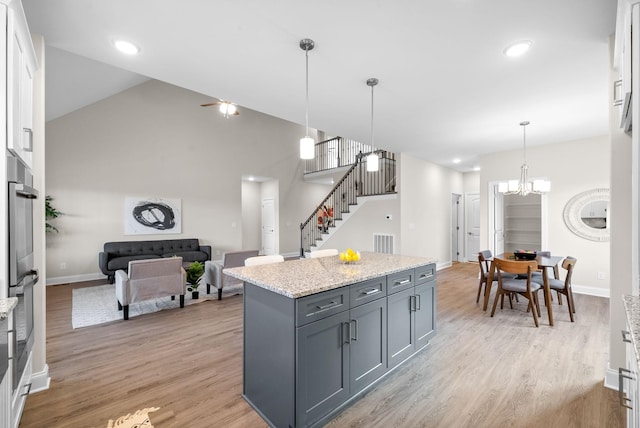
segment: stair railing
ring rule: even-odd
[[[384,151],[377,151],[380,158],[378,171],[370,172],[366,170],[366,154],[359,152],[351,166],[307,219],[300,224],[300,257],[304,257],[305,252],[318,241],[322,239],[322,235],[328,233],[329,227],[333,227],[336,220],[342,220],[342,214],[349,213],[349,205],[357,205],[357,196],[369,196],[396,193],[395,179],[396,175],[396,169],[395,154]]]

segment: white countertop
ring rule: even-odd
[[[0,299],[0,319],[4,319],[8,317],[9,313],[16,307],[18,300],[16,297],[8,297],[10,298],[6,298]]]
[[[225,269],[223,273],[291,298],[298,298],[352,284],[366,280],[434,263],[431,259],[420,257],[385,254],[369,252],[361,252],[361,261],[351,264],[346,264],[340,260],[338,256],[294,260],[264,265]]]

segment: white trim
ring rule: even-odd
[[[606,387],[615,391],[618,391],[619,386],[618,383],[619,378],[619,374],[618,370],[611,369],[610,367],[607,367],[603,384]]]
[[[45,364],[43,371],[37,373],[33,373],[31,379],[31,385],[30,394],[32,393],[41,391],[49,389],[50,383],[49,369],[48,364]]]
[[[444,262],[440,263],[436,262],[436,271],[451,267],[452,266],[452,262],[450,261],[446,261],[448,262]]]
[[[90,274],[86,274],[66,276],[61,277],[47,278],[46,285],[57,285],[62,284],[79,282],[106,279],[107,277],[101,273],[94,273]]]
[[[595,287],[579,285],[572,284],[572,291],[578,294],[589,295],[599,297],[610,298],[610,289]]]

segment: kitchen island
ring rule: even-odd
[[[271,426],[289,428],[321,426],[409,358],[426,346],[436,330],[436,277],[435,264],[427,258],[374,253],[362,253],[362,259],[354,264],[344,264],[337,256],[289,261],[283,263],[227,269],[225,273],[244,281],[244,306],[243,397]]]

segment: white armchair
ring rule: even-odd
[[[176,295],[180,295],[180,307],[184,308],[184,297],[186,290],[186,273],[182,266],[182,257],[178,257],[150,259],[130,261],[128,265],[128,275],[123,269],[115,272],[116,294],[118,302],[118,309],[123,311],[123,320],[129,320],[129,304],[146,300],[155,299],[166,296],[171,296],[174,300]]]
[[[242,284],[242,281],[224,274],[224,269],[243,266],[246,258],[258,256],[258,250],[243,250],[245,251],[225,252],[221,261],[205,261],[205,271],[203,276],[203,280],[207,287],[207,294],[211,293],[210,289],[212,285],[216,287],[218,292],[218,300],[221,300],[223,287],[238,284]]]

